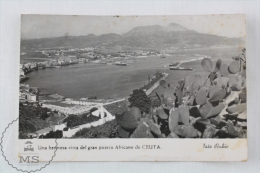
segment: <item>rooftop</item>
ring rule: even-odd
[[[63,103],[64,102],[50,102],[46,103],[43,104],[46,104],[58,106],[65,107],[75,107],[75,105]]]

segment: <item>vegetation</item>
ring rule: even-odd
[[[233,60],[229,65],[223,64],[220,58],[214,66],[210,59],[204,58],[201,63],[203,69],[210,73],[204,82],[200,75],[191,75],[180,81],[174,89],[166,85],[166,82],[160,82],[162,89],[156,94],[161,103],[156,106],[150,104],[148,100],[141,91],[137,90],[130,96],[129,100],[131,104],[130,107],[136,106],[142,112],[146,112],[145,117],[136,111],[127,111],[120,115],[116,115],[116,121],[118,125],[117,132],[120,137],[125,138],[201,138],[242,138],[246,137],[246,133],[247,127],[246,123],[247,119],[246,106],[246,62],[245,49],[243,49],[243,53],[239,56],[233,58]]]
[[[27,103],[27,105],[20,104],[19,107],[19,137],[24,138],[26,135],[26,133],[32,133],[36,131],[50,126],[46,122],[45,121],[50,115],[47,113],[51,111],[46,108],[43,108],[36,104]]]
[[[129,99],[128,99],[130,103],[130,107],[137,107],[142,111],[140,112],[147,113],[149,112],[149,109],[151,105],[151,101],[150,99],[143,90],[137,89],[136,90],[135,89],[131,95],[130,95]]]
[[[62,138],[63,134],[63,131],[59,130],[58,130],[54,132],[52,131],[51,131],[45,135],[40,135],[39,137],[40,139],[45,138],[49,138],[47,139],[52,138]]]
[[[93,115],[89,113],[84,113],[86,114],[78,115],[70,115],[66,118],[63,121],[63,123],[67,122],[67,127],[69,128],[84,124],[96,121],[100,119],[99,117],[93,116]]]
[[[114,138],[118,137],[117,132],[117,130],[118,126],[116,121],[114,120],[107,122],[104,124],[100,126],[88,128],[84,128],[84,129],[78,131],[73,137],[74,138]]]

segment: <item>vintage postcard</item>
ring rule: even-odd
[[[20,67],[19,110],[19,149],[18,160],[24,162],[49,161],[51,157],[55,161],[247,161],[247,103],[246,66],[246,23],[244,14],[224,15],[165,16],[85,16],[63,15],[28,15],[21,15]]]

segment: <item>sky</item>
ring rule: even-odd
[[[166,26],[171,23],[176,23],[185,27],[191,30],[194,30],[198,32],[228,37],[246,37],[246,26],[245,15],[238,14],[236,15],[207,15],[185,16],[89,16],[67,15],[28,15],[21,15],[21,39],[30,39],[51,37],[70,36],[81,36],[91,34],[99,35],[103,34],[114,33],[119,34],[123,34],[138,26],[157,25]]]

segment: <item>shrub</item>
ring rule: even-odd
[[[96,121],[98,121],[100,118],[87,113],[86,114],[78,115],[70,115],[66,118],[63,121],[63,123],[67,122],[67,127],[69,127],[69,128],[84,124],[89,123]]]
[[[135,89],[131,95],[130,93],[130,97],[128,99],[130,103],[130,107],[138,107],[141,111],[143,113],[148,113],[149,111],[149,109],[151,105],[151,101],[150,99],[143,90],[136,89],[136,91]]]
[[[42,139],[49,138],[62,138],[63,136],[63,131],[59,130],[58,130],[54,132],[52,131],[51,131],[45,135],[42,135],[38,138]]]
[[[114,120],[110,121],[105,123],[105,124],[98,126],[89,128],[85,128],[76,132],[76,134],[71,138],[114,138],[118,137],[117,130],[119,126],[118,126],[116,121]]]

